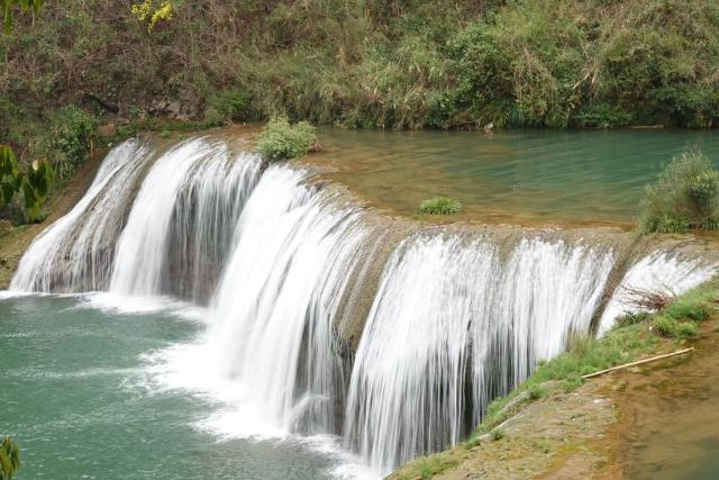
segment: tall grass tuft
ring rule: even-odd
[[[436,197],[424,201],[420,206],[421,212],[426,214],[441,215],[446,215],[459,213],[462,209],[462,205],[458,200],[445,197]]]

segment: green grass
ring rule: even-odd
[[[659,315],[653,319],[652,326],[653,330],[660,335],[667,337],[672,337],[676,336],[676,332],[678,324],[676,320],[668,316],[663,315]]]
[[[443,455],[428,455],[430,456],[420,457],[416,459],[410,464],[409,468],[404,470],[399,474],[393,477],[393,480],[415,480],[419,479],[426,480],[433,478],[434,476],[458,465],[459,461],[453,458],[449,458]]]
[[[420,211],[425,214],[438,215],[450,215],[459,213],[462,209],[462,205],[458,200],[445,197],[437,197],[423,201],[420,207]]]
[[[697,324],[692,322],[683,322],[678,324],[676,331],[676,336],[680,338],[692,338],[697,336],[699,330]]]

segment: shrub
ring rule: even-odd
[[[33,222],[44,219],[43,207],[54,182],[54,172],[48,161],[36,161],[29,165],[26,170],[21,170],[12,149],[7,146],[0,146],[0,207],[6,207],[20,204],[19,197],[15,195],[21,192],[24,221]]]
[[[677,328],[677,322],[673,318],[661,315],[654,319],[653,326],[654,330],[660,335],[669,337],[676,336]]]
[[[42,136],[38,144],[33,146],[33,156],[47,159],[50,163],[59,178],[66,178],[80,165],[89,160],[94,143],[97,139],[98,118],[93,114],[73,105],[70,105],[59,110],[50,120],[50,126],[47,134]]]
[[[678,337],[685,338],[695,337],[698,333],[698,328],[696,324],[691,322],[683,322],[679,323],[676,329],[676,334]]]
[[[506,437],[506,433],[503,429],[499,428],[494,428],[490,433],[492,440],[497,441],[502,439]]]
[[[281,117],[270,120],[259,136],[257,146],[257,150],[265,160],[291,159],[308,153],[316,142],[315,128],[307,122],[299,122],[292,126],[286,117]]]
[[[54,182],[54,172],[50,164],[45,161],[35,161],[29,167],[22,180],[21,190],[23,195],[25,218],[27,222],[37,222],[42,220],[48,215],[43,211],[43,207]]]
[[[462,204],[458,200],[445,197],[435,197],[435,198],[423,201],[420,207],[421,212],[426,214],[441,215],[455,214],[460,212],[462,208]]]
[[[540,386],[535,384],[536,385],[532,385],[528,388],[528,392],[530,400],[537,400],[543,398],[546,394],[546,393],[545,389]]]
[[[22,179],[17,159],[12,149],[8,146],[0,145],[0,206],[4,206],[10,204],[15,194],[20,190]]]
[[[719,172],[713,169],[708,158],[699,151],[692,150],[675,157],[660,175],[659,180],[653,185],[647,186],[645,197],[642,202],[644,211],[640,226],[645,232],[681,233],[690,228],[699,228],[716,229],[719,216]]]

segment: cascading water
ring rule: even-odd
[[[111,292],[128,295],[148,296],[186,291],[190,298],[199,298],[202,283],[209,283],[207,274],[222,268],[223,253],[231,241],[231,234],[247,197],[256,181],[259,170],[259,161],[254,157],[246,155],[239,159],[230,160],[231,153],[227,145],[200,138],[185,142],[167,152],[157,161],[144,181],[135,201],[126,226],[118,242],[117,257],[110,285]],[[179,257],[179,266],[170,272],[171,259]]]
[[[551,359],[564,351],[569,337],[574,334],[584,335],[589,333],[593,315],[598,307],[614,261],[613,249],[605,245],[590,247],[583,242],[571,243],[561,240],[525,239],[520,241],[507,263],[485,280],[491,287],[482,303],[485,309],[476,316],[473,326],[474,406],[474,419],[477,424],[487,405],[492,399],[505,394],[527,378],[539,361]]]
[[[220,367],[225,374],[235,377],[251,392],[252,400],[265,405],[266,421],[290,430],[309,432],[335,432],[335,400],[342,395],[343,380],[333,332],[333,322],[351,273],[358,263],[362,246],[370,231],[361,225],[362,211],[352,207],[335,206],[336,196],[304,184],[306,172],[271,166],[265,173],[248,203],[239,223],[237,245],[219,289],[215,309],[216,323],[211,335],[219,356]]]
[[[457,236],[420,236],[404,241],[396,251],[386,270],[366,325],[356,358],[349,391],[346,431],[349,441],[378,471],[385,473],[420,454],[438,450],[458,441],[476,422],[488,401],[524,380],[539,360],[550,358],[563,350],[566,336],[573,331],[586,332],[612,265],[612,252],[595,252],[581,244],[568,245],[561,241],[521,240],[508,261],[502,262],[497,247],[487,240],[466,241]]]
[[[480,421],[488,402],[525,380],[537,363],[562,353],[571,335],[590,333],[619,251],[613,240],[588,243],[561,232],[508,236],[494,229],[424,229],[373,216],[334,185],[314,182],[312,172],[280,163],[265,168],[255,154],[236,153],[226,141],[205,137],[184,141],[159,156],[149,143],[131,139],[110,152],[86,195],[71,212],[46,229],[28,249],[12,282],[12,290],[52,292],[110,291],[124,295],[146,296],[171,295],[210,305],[210,328],[204,340],[203,375],[212,370],[242,389],[242,400],[262,417],[256,424],[270,424],[285,432],[337,434],[377,472],[385,473],[416,456],[453,445]],[[627,308],[626,292],[668,287],[677,294],[710,278],[718,267],[658,250],[635,262],[604,309],[598,330],[604,333]]]
[[[717,272],[719,264],[703,262],[695,258],[684,259],[661,251],[656,251],[642,258],[630,267],[608,303],[601,317],[598,335],[603,335],[613,326],[616,319],[625,314],[638,312],[644,309],[636,304],[637,297],[645,293],[661,293],[671,296],[675,296],[685,292],[711,279]]]
[[[114,243],[121,230],[128,205],[129,192],[133,189],[153,151],[137,140],[129,140],[116,147],[108,154],[88,191],[69,213],[58,220],[40,234],[24,254],[9,289],[16,291],[62,292],[81,292],[103,290],[107,288],[114,257]]]

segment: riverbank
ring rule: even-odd
[[[506,397],[495,401],[471,439],[450,450],[415,460],[388,477],[393,480],[500,478],[576,478],[599,479],[635,478],[678,478],[677,472],[701,471],[702,465],[691,465],[695,457],[711,455],[695,445],[707,437],[714,438],[719,419],[715,414],[707,415],[704,426],[694,429],[703,422],[692,410],[699,412],[717,411],[719,396],[713,380],[718,363],[719,325],[716,302],[719,297],[719,283],[715,280],[679,298],[674,304],[703,304],[711,317],[699,325],[696,335],[683,338],[668,338],[658,334],[657,321],[665,312],[647,317],[635,325],[614,329],[603,339],[577,344],[568,352],[542,366],[523,385]],[[610,366],[688,348],[695,348],[688,354],[633,367],[583,381],[578,376]],[[698,434],[676,434],[687,426]],[[692,443],[695,454],[679,451]],[[671,443],[667,445],[666,432],[672,432]]]
[[[357,128],[440,129],[509,127],[598,128],[631,125],[712,128],[719,118],[716,85],[718,7],[714,3],[669,1],[569,2],[558,0],[503,2],[494,1],[366,2],[232,2],[221,0],[193,2],[165,1],[172,11],[150,27],[125,2],[71,0],[62,5],[44,4],[37,18],[16,11],[13,31],[0,37],[0,126],[0,142],[11,144],[27,155],[39,154],[54,143],[52,126],[62,109],[74,104],[108,120],[140,120],[163,115],[208,126],[262,120],[282,112],[293,118]],[[159,8],[161,2],[147,1],[148,9]]]

